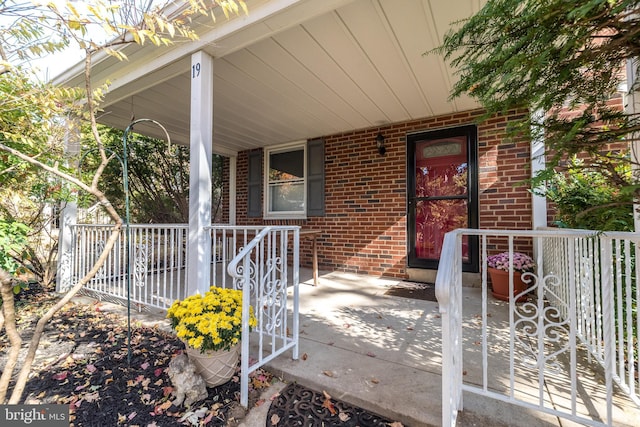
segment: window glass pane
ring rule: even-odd
[[[468,169],[466,147],[466,136],[440,140],[433,140],[421,141],[416,144],[416,197],[432,197],[462,195],[467,194],[467,181]]]
[[[269,178],[270,182],[297,179],[304,179],[304,150],[300,149],[300,150],[286,152],[274,153],[270,154],[269,159]]]
[[[273,184],[269,185],[270,209],[271,212],[290,212],[294,211],[297,212],[304,211],[304,182],[299,181],[297,182],[287,182],[279,184]]]
[[[305,152],[304,147],[293,147],[288,151],[283,151],[275,150],[268,154],[268,178],[267,193],[267,214],[290,213],[298,215],[305,213],[305,187],[306,183],[305,170]]]

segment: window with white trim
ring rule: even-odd
[[[265,168],[266,172],[265,177],[265,217],[294,218],[306,216],[306,177],[306,142],[270,148],[265,150]]]

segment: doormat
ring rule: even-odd
[[[394,286],[393,286],[386,291],[384,295],[394,296],[417,299],[435,302],[437,302],[435,291],[435,284],[431,283],[401,282]]]
[[[354,426],[366,427],[371,426],[380,427],[392,425],[392,421],[363,409],[332,398],[323,392],[312,390],[296,383],[292,383],[285,387],[271,403],[266,422],[266,427],[280,426],[331,427],[335,426],[346,427]]]

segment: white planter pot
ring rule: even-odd
[[[196,372],[200,374],[203,378],[208,387],[214,387],[226,383],[233,377],[238,363],[240,352],[240,344],[238,343],[229,350],[209,351],[202,353],[198,350],[186,346],[186,351],[190,360],[192,360],[196,368]]]

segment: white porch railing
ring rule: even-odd
[[[233,285],[233,279],[230,275],[227,270],[230,261],[260,233],[266,227],[262,226],[243,226],[221,225],[216,225],[204,228],[211,233],[212,255],[212,271],[211,276],[216,285],[225,288]],[[291,227],[288,232],[292,232]]]
[[[166,309],[177,299],[183,299],[187,294],[186,271],[188,228],[187,224],[170,224],[158,225],[130,225],[131,251],[131,290],[130,294],[131,302],[141,309],[150,307]],[[61,273],[62,278],[58,290],[63,292],[90,270],[104,248],[112,229],[111,224],[77,224],[71,226],[73,243],[70,252],[62,254]],[[228,287],[232,282],[231,276],[226,272],[229,263],[265,226],[243,226],[215,225],[205,228],[205,232],[211,233],[211,277],[214,284],[221,287]],[[88,283],[83,291],[99,298],[120,302],[127,299],[126,252],[125,228],[123,228],[114,247],[103,266],[95,277]]]
[[[443,426],[454,426],[458,412],[463,409],[462,391],[471,392],[575,421],[585,425],[613,425],[618,405],[614,405],[614,381],[630,401],[640,406],[640,385],[638,381],[638,366],[640,318],[637,309],[640,292],[637,285],[639,272],[635,267],[640,235],[633,233],[610,233],[597,235],[590,231],[556,229],[535,231],[480,230],[457,230],[446,234],[436,282],[436,292],[442,316],[443,352]],[[488,250],[496,251],[496,247],[506,248],[512,254],[517,246],[533,248],[537,269],[530,277],[525,302],[517,303],[513,291],[513,265],[510,272],[510,302],[504,303],[488,298],[486,259]],[[482,295],[481,313],[472,319],[463,318],[462,277],[462,236],[479,236],[481,257]],[[497,307],[508,305],[508,318],[501,319]],[[595,387],[586,389],[586,383]]]
[[[293,359],[298,360],[299,316],[299,227],[274,227],[263,228],[239,253],[229,264],[227,271],[233,278],[233,288],[243,290],[243,327],[242,336],[251,338],[242,340],[241,361],[241,404],[246,407],[248,403],[248,375],[263,365],[289,349],[293,348]],[[258,325],[254,333],[249,334],[249,306],[254,307]],[[292,287],[293,299],[288,298],[288,284]],[[291,249],[291,271],[289,274],[289,249]],[[289,241],[293,241],[293,246],[289,248]]]
[[[241,403],[247,407],[249,374],[289,349],[293,349],[293,358],[298,359],[299,243],[299,226],[252,227],[218,225],[204,228],[211,234],[212,256],[211,264],[213,285],[225,288],[243,289],[243,338],[241,358]],[[177,299],[185,298],[188,292],[185,277],[185,262],[187,258],[187,225],[131,225],[130,301],[141,309],[148,307],[166,309]],[[101,253],[112,230],[112,225],[72,225],[72,244],[70,253],[62,254],[61,273],[64,277],[59,286],[59,291],[65,291],[90,270]],[[123,229],[114,247],[100,271],[85,287],[85,292],[97,297],[120,303],[127,300],[126,237]],[[258,322],[256,330],[249,334],[249,305],[253,305]],[[290,288],[293,298],[287,294]]]
[[[130,300],[141,309],[145,307],[168,308],[175,299],[181,299],[186,296],[185,277],[185,268],[187,244],[187,226],[182,224],[166,224],[162,225],[130,225],[131,256],[130,275]],[[110,224],[79,224],[71,226],[72,234],[72,243],[70,252],[61,254],[61,281],[57,290],[63,292],[85,275],[93,266],[103,250],[106,242],[113,229]],[[86,286],[84,290],[98,297],[118,302],[127,299],[127,279],[126,236],[123,228],[105,263],[96,275]]]

